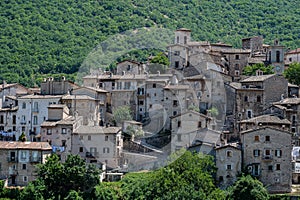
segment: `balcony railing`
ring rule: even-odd
[[[264,155],[263,158],[264,161],[272,161],[273,160],[273,156],[271,155]]]

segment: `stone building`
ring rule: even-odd
[[[227,145],[218,146],[215,148],[216,154],[216,165],[217,169],[216,178],[218,185],[222,188],[226,188],[231,185],[237,180],[237,176],[241,173],[242,169],[242,158],[241,149],[239,145],[235,144],[225,144]]]
[[[69,114],[69,110],[66,105],[58,105],[49,105],[48,110],[48,118],[41,125],[41,132],[40,137],[42,142],[48,142],[52,147],[53,152],[60,156],[61,160],[65,162],[67,155],[71,154],[72,150],[72,139],[73,131],[77,128],[82,125],[83,121],[83,116],[72,116]]]
[[[247,169],[251,174],[259,179],[267,188],[270,193],[275,193],[291,192],[292,176],[292,160],[291,156],[292,148],[292,133],[278,129],[268,127],[264,127],[264,128],[249,130],[241,132],[241,137],[243,157],[243,167]]]
[[[8,142],[0,141],[0,152],[1,168],[0,175],[1,179],[8,179],[8,186],[26,186],[30,182],[36,179],[36,165],[39,164],[45,163],[47,157],[50,156],[52,149],[50,145],[46,142]]]
[[[296,48],[298,49],[291,50],[286,52],[284,58],[285,65],[288,66],[292,63],[294,62],[298,62],[299,64],[300,60],[300,48]]]
[[[17,112],[16,124],[17,128],[16,130],[17,132],[16,138],[18,138],[23,132],[27,135],[26,136],[30,141],[34,141],[36,136],[40,134],[40,125],[44,122],[42,121],[47,120],[48,114],[48,106],[52,104],[58,104],[61,98],[61,95],[27,95],[18,98],[18,102],[19,108]]]
[[[3,140],[16,140],[17,120],[17,115],[18,105],[17,98],[14,96],[5,96],[4,99],[4,101],[1,108],[0,109],[0,129],[1,133],[0,133],[2,141]]]
[[[277,40],[274,40],[274,44],[269,46],[267,50],[267,54],[266,63],[275,67],[274,70],[275,73],[278,74],[282,74],[284,70],[284,57],[285,47],[279,44],[279,40],[275,39]]]
[[[78,88],[79,86],[70,81],[66,80],[64,76],[59,79],[58,80],[51,77],[44,79],[44,80],[41,84],[41,95],[62,95],[66,94],[73,89]]]
[[[87,161],[85,162],[94,163],[100,165],[105,164],[108,169],[115,169],[123,165],[122,155],[123,141],[121,134],[121,127],[111,127],[89,126],[81,126],[73,131],[72,146],[72,151],[71,149],[72,154],[77,154]]]
[[[286,131],[290,131],[291,123],[289,120],[285,119],[281,119],[277,116],[269,115],[263,115],[255,117],[254,117],[250,119],[240,121],[240,130],[242,131],[260,128],[268,126],[269,127],[271,127],[279,129]]]
[[[240,121],[254,117],[264,114],[265,110],[271,106],[273,102],[279,101],[287,96],[288,90],[288,83],[286,79],[281,75],[272,74],[270,75],[262,75],[252,76],[241,81],[241,84],[234,86],[236,98],[236,104],[234,110],[235,119],[234,123],[237,125]],[[238,126],[236,126],[236,131],[240,130]]]
[[[172,152],[176,150],[179,146],[182,147],[187,147],[191,146],[192,143],[195,136],[195,133],[200,129],[210,128],[210,122],[212,119],[198,112],[190,110],[187,111],[174,116],[170,117],[171,121],[171,150]]]
[[[116,75],[121,75],[126,73],[127,74],[136,74],[136,75],[140,74],[144,74],[146,66],[142,64],[142,63],[130,60],[124,60],[124,61],[117,63],[117,70]]]

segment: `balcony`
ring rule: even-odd
[[[261,158],[265,161],[272,161],[273,159],[272,155],[265,155]]]
[[[7,157],[7,161],[10,162],[18,162],[18,161],[17,157]]]

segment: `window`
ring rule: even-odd
[[[153,88],[156,88],[156,83],[153,83]]]
[[[33,112],[34,110],[34,112],[38,112],[38,102],[34,102]]]
[[[52,133],[52,129],[47,129],[47,135],[51,135]]]
[[[271,165],[269,165],[268,168],[269,171],[273,171],[273,166]]]
[[[177,115],[177,111],[173,111],[173,116]]]
[[[280,62],[280,51],[276,51],[276,62]]]
[[[181,141],[181,135],[179,133],[177,136],[177,140],[180,141]]]
[[[105,141],[108,141],[109,137],[107,136],[105,136]]]
[[[271,154],[271,150],[269,149],[265,149],[265,156],[269,157]]]
[[[83,152],[83,147],[79,147],[79,152]]]
[[[109,148],[108,147],[104,147],[103,149],[103,153],[109,153]]]
[[[200,120],[198,123],[198,128],[201,128],[202,126],[202,122]]]
[[[280,170],[280,164],[276,164],[276,170]]]
[[[240,71],[239,70],[235,70],[235,76],[239,76],[240,75]]]
[[[95,147],[90,147],[90,152],[91,156],[96,157],[94,156],[98,156],[96,155],[97,153],[97,148]]]
[[[174,54],[176,56],[180,56],[180,51],[175,51]]]
[[[24,176],[23,179],[24,182],[27,182],[28,180],[27,176]]]
[[[26,103],[24,101],[22,104],[22,109],[26,109]]]
[[[144,101],[139,101],[139,105],[144,105]]]
[[[81,134],[79,138],[81,140],[83,140],[83,136]]]
[[[244,96],[244,101],[247,102],[248,102],[248,96]]]
[[[24,160],[25,160],[27,155],[25,154],[27,154],[26,151],[21,151],[21,159]]]
[[[282,155],[282,150],[277,149],[276,151],[275,149],[275,156],[277,157],[281,157]]]
[[[33,125],[37,125],[38,123],[38,118],[39,117],[35,116],[33,118]]]
[[[255,176],[259,176],[260,174],[260,166],[258,164],[254,164],[253,167],[253,175]]]
[[[184,44],[188,43],[187,42],[187,36],[184,36]]]
[[[257,135],[254,136],[254,141],[257,142],[259,142],[259,136]]]
[[[91,140],[91,136],[89,134],[88,136],[88,140]]]
[[[178,121],[177,123],[177,127],[181,127],[181,121]]]
[[[2,114],[0,117],[0,123],[3,124],[4,124],[4,116]]]
[[[247,114],[248,119],[251,118],[252,118],[252,112],[253,111],[249,110],[248,109]]]
[[[261,102],[261,96],[257,96],[257,102]]]
[[[62,132],[60,133],[65,134],[66,134],[66,128],[62,128]]]
[[[26,164],[22,164],[22,169],[25,170],[26,170],[27,167]]]
[[[173,107],[177,107],[178,105],[178,101],[177,100],[173,100]]]
[[[270,136],[265,136],[265,141],[268,142],[270,141]]]
[[[62,146],[65,147],[66,145],[66,140],[62,140],[61,143],[62,141]]]
[[[228,170],[232,170],[232,166],[231,165],[227,165],[226,169]]]
[[[232,157],[232,150],[231,152],[230,150],[226,152],[227,156],[228,157]]]
[[[175,61],[175,68],[179,68],[179,61]]]
[[[16,124],[16,115],[13,115],[13,119],[12,124]]]
[[[235,55],[235,59],[238,60],[240,59],[240,56],[239,55]]]
[[[254,152],[253,153],[254,157],[259,157],[260,155],[260,150],[256,149],[252,151]]]

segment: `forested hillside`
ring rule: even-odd
[[[262,35],[265,39],[265,43],[269,43],[275,38],[279,38],[284,45],[291,48],[300,47],[300,5],[298,0],[259,0],[255,1],[245,0],[219,0],[215,1],[193,0],[155,0],[151,1],[139,0],[125,0],[119,1],[103,0],[99,1],[73,0],[41,0],[37,1],[29,0],[1,0],[0,5],[0,24],[1,28],[0,35],[0,82],[4,79],[8,82],[18,82],[31,87],[42,74],[59,73],[74,74],[90,51],[98,44],[110,36],[128,30],[144,27],[161,27],[173,30],[183,27],[193,29],[193,40],[208,40],[213,42],[220,41],[230,43],[238,47],[241,38],[256,35]]]

